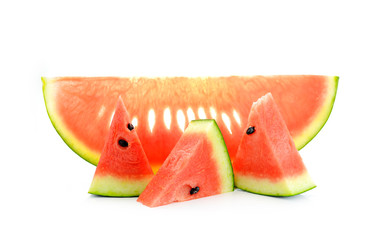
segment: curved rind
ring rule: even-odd
[[[132,180],[126,179],[127,180],[117,178],[109,175],[104,176],[95,176],[90,187],[88,193],[96,195],[114,197],[135,197],[140,195],[148,184],[152,177],[146,177],[139,180],[137,179]]]
[[[221,152],[218,153],[216,158],[219,164],[220,164],[219,169],[224,170],[220,172],[222,181],[224,188],[222,192],[227,192],[234,191],[234,176],[233,169],[230,157],[222,134],[215,120],[211,119],[200,119],[198,120],[193,120],[191,121],[192,125],[194,125],[202,122],[205,123],[212,122],[216,131],[209,131],[210,136],[208,136],[212,143],[212,146],[220,145],[224,146],[224,147]],[[216,152],[216,150],[220,150],[222,149],[218,148],[213,150]],[[227,156],[222,159],[221,155]]]
[[[59,115],[56,110],[54,105],[52,88],[49,88],[49,84],[58,79],[56,78],[49,79],[45,77],[41,77],[43,85],[43,94],[47,113],[53,126],[62,139],[72,151],[73,151],[82,158],[93,165],[97,165],[100,156],[100,152],[92,151],[74,136],[63,123],[63,120],[59,118]]]
[[[306,189],[302,191],[291,194],[280,195],[274,194],[276,195],[267,194],[259,193],[261,192],[252,191],[248,189],[243,189],[239,188],[239,189],[252,193],[265,196],[280,197],[290,197],[298,195],[306,192],[315,188],[317,186],[313,186],[310,188]]]
[[[47,112],[53,126],[63,140],[69,147],[73,151],[78,155],[88,162],[94,165],[97,165],[100,156],[100,152],[94,151],[87,147],[84,143],[80,141],[66,128],[55,109],[53,98],[53,93],[52,88],[49,87],[49,84],[58,80],[58,78],[51,78],[41,77],[43,84],[43,94]],[[321,130],[326,123],[332,111],[337,91],[339,76],[330,76],[329,79],[328,93],[326,97],[326,101],[323,105],[321,109],[315,118],[311,123],[299,136],[294,138],[294,141],[297,149],[300,150],[314,138]],[[158,166],[152,166],[153,170]]]
[[[297,149],[300,150],[312,140],[321,130],[326,123],[332,111],[336,96],[338,86],[339,76],[332,76],[327,78],[329,78],[329,82],[328,91],[325,102],[322,106],[320,111],[314,119],[304,131],[295,138],[293,139]]]
[[[309,175],[307,171],[297,176],[283,178],[276,181],[271,181],[265,178],[257,178],[249,175],[247,176],[243,176],[239,175],[235,176],[236,187],[245,191],[262,195],[270,196],[285,197],[297,195],[303,193],[312,189],[316,187],[316,186]]]

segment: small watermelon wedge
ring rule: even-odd
[[[296,148],[292,138],[273,98],[270,92],[253,104],[251,108],[247,126],[244,132],[236,157],[233,162],[236,187],[247,191],[264,195],[281,196],[292,196],[309,190],[316,187],[308,173],[300,155]]]
[[[97,166],[92,183],[89,190],[89,193],[97,195],[108,196],[138,196],[144,189],[153,176],[153,172],[150,166],[147,158],[134,127],[130,121],[129,115],[121,98],[119,96],[115,112],[105,144],[101,154],[100,160]]]
[[[155,207],[175,202],[180,202],[204,197],[227,192],[234,191],[234,186],[233,173],[230,158],[222,135],[217,125],[215,120],[192,120],[170,154],[149,184],[139,197],[137,201],[142,203],[150,207]]]

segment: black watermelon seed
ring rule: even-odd
[[[195,194],[199,192],[199,187],[197,186],[193,188],[190,190],[190,195],[191,195]]]
[[[124,147],[128,147],[128,142],[127,141],[123,139],[119,139],[118,142],[118,143],[120,146],[126,148]]]
[[[252,126],[248,128],[246,132],[247,135],[249,135],[255,132],[255,128]]]
[[[130,131],[131,131],[135,128],[134,127],[132,123],[128,123],[128,125],[127,126]]]

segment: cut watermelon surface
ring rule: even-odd
[[[239,188],[247,191],[265,195],[280,196],[290,196],[298,194],[316,187],[309,175],[297,150],[285,123],[272,96],[269,92],[252,105],[246,130],[244,132],[236,157],[233,162],[234,173],[235,177],[235,185]]]
[[[272,93],[298,149],[302,148],[306,144],[319,132],[329,117],[335,98],[338,81],[338,77],[306,75],[294,76],[253,76],[245,77],[241,76],[223,77],[190,78],[184,77],[154,78],[84,77],[71,77],[43,78],[43,90],[46,107],[52,123],[64,141],[79,155],[93,164],[97,164],[106,138],[117,98],[121,95],[135,125],[143,147],[152,166],[156,170],[161,165],[183,133],[185,128],[191,120],[211,118],[216,120],[225,140],[231,159],[235,157],[247,120],[252,102],[268,92]]]
[[[170,154],[149,184],[139,197],[138,201],[150,207],[155,207],[175,202],[180,202],[209,196],[222,193],[229,192],[234,190],[234,184],[233,173],[230,158],[223,138],[215,120],[193,120],[189,125]]]
[[[120,97],[116,105],[116,109],[107,138],[102,151],[99,163],[98,163],[92,183],[89,190],[89,193],[97,195],[110,196],[138,196],[144,189],[153,176],[153,172],[141,144],[137,134],[130,120],[129,115],[124,105],[124,104]]]

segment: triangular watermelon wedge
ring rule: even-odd
[[[290,196],[298,194],[316,187],[308,173],[300,155],[289,132],[280,112],[271,94],[272,93],[268,93],[253,104],[250,113],[247,126],[244,132],[236,157],[233,162],[234,173],[235,177],[235,185],[239,188],[251,192],[265,195],[280,196]]]
[[[149,184],[139,197],[138,201],[150,207],[155,207],[175,202],[180,202],[218,194],[233,191],[234,187],[233,173],[230,158],[222,135],[215,121],[216,120],[193,120],[188,126],[170,154]]]
[[[153,172],[150,166],[147,158],[137,134],[130,120],[129,115],[121,98],[119,97],[114,115],[106,141],[99,160],[92,183],[89,190],[89,193],[97,195],[110,196],[138,196],[144,189],[153,176]]]

